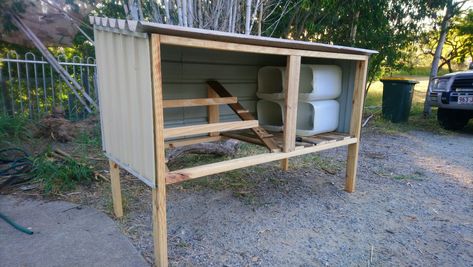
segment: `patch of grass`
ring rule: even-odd
[[[427,66],[423,67],[418,67],[411,69],[406,69],[396,70],[394,73],[393,71],[393,75],[397,75],[416,76],[428,76],[430,75],[431,67]],[[443,75],[448,73],[448,69],[445,69],[443,68],[439,70],[438,75]]]
[[[183,240],[179,240],[179,242],[177,244],[178,247],[186,249],[184,248],[190,248],[191,246],[191,244],[186,242]]]
[[[318,154],[308,154],[300,157],[294,158],[292,161],[292,166],[296,169],[304,168],[308,168],[308,167],[312,168],[314,167],[322,170],[328,173],[336,173],[340,171],[343,167],[341,163],[337,161],[333,161],[322,157]]]
[[[33,161],[33,169],[31,174],[34,178],[42,183],[44,192],[48,194],[53,194],[65,191],[73,190],[78,184],[87,184],[91,182],[93,178],[93,170],[85,164],[72,159],[59,159],[48,157],[48,153],[36,157]]]
[[[30,122],[28,118],[21,116],[17,117],[5,116],[0,116],[0,145],[4,144],[7,142],[18,142],[26,139],[31,138],[31,133],[27,127]]]
[[[74,152],[84,158],[85,157],[90,154],[91,150],[96,151],[100,151],[101,147],[101,137],[100,133],[96,134],[95,132],[89,133],[86,131],[81,131],[76,137],[73,142],[74,142],[75,146]]]

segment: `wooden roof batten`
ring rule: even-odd
[[[163,24],[141,21],[126,20],[91,16],[89,19],[91,24],[99,26],[104,30],[119,30],[123,32],[138,33],[145,33],[150,34],[154,33],[163,35],[162,43],[165,44],[197,47],[204,48],[246,52],[261,53],[273,53],[285,55],[296,55],[312,57],[327,57],[342,58],[342,55],[354,55],[346,59],[361,60],[366,60],[370,55],[379,53],[373,50],[312,42],[266,37],[239,34],[217,31]],[[239,47],[220,47],[225,43],[232,43],[242,45]],[[259,50],[255,48],[267,47],[267,50]],[[197,42],[186,42],[190,40],[200,40]]]

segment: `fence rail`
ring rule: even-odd
[[[58,109],[62,110],[68,119],[75,120],[82,119],[86,117],[88,113],[72,91],[48,62],[41,58],[30,52],[25,53],[22,59],[15,51],[11,51],[6,54],[4,58],[0,58],[0,114],[15,116],[27,116],[34,119]],[[60,55],[56,58],[61,66],[83,87],[85,91],[97,103],[96,67],[94,58],[88,57],[84,59],[78,56],[74,56],[69,58],[64,55]]]

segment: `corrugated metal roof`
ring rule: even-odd
[[[352,54],[365,55],[369,55],[379,53],[373,50],[326,44],[285,39],[265,37],[239,34],[185,27],[163,24],[141,21],[125,20],[109,18],[95,17],[90,17],[90,23],[101,26],[106,28],[117,29],[124,31],[147,33],[156,33],[184,37],[227,42],[255,45],[284,48],[317,51]]]

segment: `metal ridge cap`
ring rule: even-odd
[[[138,30],[138,21],[132,20],[117,19],[113,18],[94,16],[89,16],[89,20],[90,24],[95,25],[101,26],[107,28],[123,30],[126,30],[132,32],[137,32]]]

